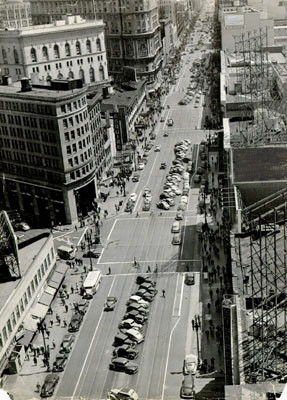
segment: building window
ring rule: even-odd
[[[54,58],[58,59],[59,58],[60,58],[59,46],[56,44],[54,46]]]
[[[85,78],[83,69],[81,68],[79,72],[79,78],[82,79],[84,85],[85,81]]]
[[[70,46],[69,43],[66,43],[65,46],[65,54],[67,57],[71,56]]]
[[[45,61],[49,60],[48,54],[48,50],[46,46],[45,45],[42,49],[43,60]]]
[[[37,56],[36,49],[34,48],[32,48],[30,52],[31,56],[32,63],[33,62],[37,62]]]
[[[95,82],[95,74],[93,66],[92,68],[91,66],[89,72],[90,78],[90,82]]]
[[[96,41],[96,45],[97,51],[102,51],[101,46],[101,40],[98,38]]]
[[[6,327],[4,327],[2,331],[2,333],[4,341],[5,343],[8,339],[8,337]]]
[[[12,325],[10,319],[8,319],[7,324],[7,326],[9,333],[12,333]]]
[[[13,50],[15,64],[19,64],[19,58],[18,53],[16,49]]]
[[[104,69],[103,65],[100,65],[99,70],[99,77],[100,81],[105,79],[105,76]]]
[[[73,71],[70,70],[68,74],[68,79],[74,79],[74,75]]]
[[[91,53],[92,52],[91,45],[91,41],[88,39],[86,42],[86,47],[87,53]]]
[[[13,328],[16,324],[16,319],[15,314],[16,313],[12,312],[11,317],[11,322],[12,320]]]
[[[6,51],[3,47],[2,50],[2,55],[4,64],[8,64],[7,55]]]
[[[81,48],[80,43],[81,42],[77,41],[75,46],[76,48],[76,53],[77,55],[81,55]]]

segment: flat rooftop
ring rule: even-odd
[[[245,148],[233,149],[233,161],[234,183],[253,182],[287,181],[287,147],[265,147],[263,148]]]
[[[15,291],[22,281],[22,279],[27,273],[32,263],[37,256],[41,249],[47,241],[49,237],[50,231],[47,229],[33,229],[26,232],[15,232],[19,239],[18,243],[22,244],[26,241],[35,239],[34,242],[25,246],[19,250],[19,255],[20,271],[22,278],[1,283],[0,284],[0,311],[7,302],[9,302],[10,297],[13,296]],[[35,240],[36,238],[38,236],[42,237],[39,240]],[[39,236],[44,234],[45,234],[46,232],[47,236],[44,237]]]

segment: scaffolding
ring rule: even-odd
[[[14,232],[13,228],[11,224],[8,216],[6,212],[2,211],[0,214],[0,283],[4,281],[8,281],[12,279],[16,279],[21,278],[21,274],[20,270],[18,254],[17,238]]]
[[[242,114],[241,113],[242,120],[238,122],[240,135],[239,144],[242,147],[258,146],[267,144],[271,142],[277,141],[277,137],[282,131],[286,131],[284,112],[286,109],[286,102],[282,100],[276,82],[274,69],[269,61],[268,51],[265,50],[268,45],[267,32],[267,28],[262,28],[258,30],[234,36],[236,61],[236,76],[235,91],[241,104]]]
[[[287,374],[287,298],[286,294],[287,280],[286,258],[287,254],[287,204],[285,201],[276,207],[258,215],[249,210],[249,237],[244,239],[250,241],[244,245],[245,259],[250,261],[244,265],[243,284],[247,286],[243,291],[245,298],[245,304],[248,314],[248,320],[243,347],[244,374],[246,383],[254,383],[269,380],[279,379]],[[240,251],[242,254],[243,247],[241,242],[242,249]],[[253,211],[259,209],[255,207]]]

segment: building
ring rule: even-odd
[[[85,84],[92,86],[97,86],[109,83],[104,36],[104,25],[102,21],[98,20],[88,21],[84,20],[78,16],[67,16],[65,20],[56,21],[52,24],[35,26],[18,29],[0,30],[0,37],[1,46],[0,55],[0,61],[1,75],[7,75],[11,76],[13,81],[26,77],[31,78],[32,76],[39,81],[44,81],[54,79],[68,79],[81,78]]]
[[[108,161],[111,160],[108,139],[101,128],[99,98],[92,98],[92,94],[87,94],[87,86],[83,86],[82,80],[53,80],[49,82],[49,86],[38,85],[30,86],[27,79],[22,79],[22,88],[19,82],[0,86],[1,108],[0,133],[1,161],[0,165],[1,183],[1,197],[4,204],[2,208],[24,211],[28,223],[45,226],[50,226],[61,223],[73,223],[86,214],[92,207],[93,200],[97,195],[97,183],[101,180]]]
[[[28,26],[32,25],[31,10],[29,2],[25,2],[22,0],[0,0],[0,28],[13,28],[17,29]]]
[[[83,17],[90,19],[96,16],[103,19],[106,24],[105,32],[109,67],[109,73],[115,76],[120,75],[124,66],[132,67],[136,69],[138,77],[147,77],[150,81],[154,81],[161,67],[161,51],[160,28],[157,3],[157,0],[138,0],[134,1],[124,0],[117,0],[113,2],[108,2],[105,0],[99,0],[95,1],[91,0],[79,0],[73,3],[69,0],[60,1],[56,0],[31,0],[31,6],[32,18],[34,23],[48,23],[51,18],[56,19],[60,19],[64,15],[68,13],[75,14],[79,14]]]
[[[16,236],[6,213],[1,211],[0,218],[0,233],[1,237],[0,256],[1,273],[0,284],[0,327],[0,374],[6,367],[13,373],[18,373],[24,361],[25,354],[24,345],[28,345],[37,330],[37,323],[44,318],[61,282],[63,281],[67,266],[63,264],[57,266],[53,238],[49,230],[36,230],[25,233],[19,242]]]

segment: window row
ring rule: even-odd
[[[54,109],[54,108],[48,106],[35,103],[26,102],[6,101],[0,100],[0,109],[5,110],[14,111],[27,112],[40,114],[47,115],[51,115],[55,114]],[[2,119],[1,122],[3,122]]]
[[[83,98],[78,100],[71,103],[69,103],[61,105],[61,112],[64,113],[73,111],[78,109],[85,105],[86,105],[86,99],[85,97],[81,97]]]
[[[64,133],[65,137],[65,141],[68,142],[71,140],[75,140],[77,135],[77,138],[82,137],[80,136],[84,135],[89,132],[89,127],[88,123],[86,124],[80,128],[76,128],[78,129],[75,131],[73,130],[69,132],[66,132]],[[88,136],[87,139],[87,143],[90,143],[90,136]]]
[[[59,45],[55,44],[51,50],[49,50],[48,46],[43,46],[41,50],[39,61],[47,61],[50,59],[59,59],[64,57],[68,57],[72,56],[72,51],[70,43],[65,43],[64,50],[64,54],[61,54]],[[33,46],[30,51],[31,61],[34,62],[38,62],[38,54],[36,49]],[[73,55],[82,55],[82,47],[80,42],[76,41],[74,48],[75,51]],[[92,42],[87,38],[86,43],[85,54],[89,54],[93,52],[92,46]],[[98,38],[96,41],[96,50],[94,51],[101,52],[102,48],[101,40]],[[5,49],[2,49],[2,56],[4,60],[3,51]]]
[[[81,142],[81,139],[78,143],[74,143],[71,145],[66,146],[66,151],[68,155],[71,155],[73,153],[77,153],[79,149],[80,150],[81,150],[85,148],[87,148],[85,147],[89,145],[88,144],[84,138]],[[89,141],[90,143],[90,137],[88,137]],[[88,140],[87,141],[88,143]]]
[[[12,312],[10,316],[6,322],[1,326],[3,327],[0,333],[0,352],[4,345],[8,340],[12,333],[17,323],[20,319],[25,310],[29,305],[34,294],[48,270],[49,266],[51,265],[52,261],[55,257],[54,249],[52,247],[44,261],[41,265],[37,272],[34,276],[26,290],[23,295],[20,301]]]
[[[93,161],[92,161],[84,167],[81,168],[81,170],[79,169],[70,173],[70,179],[73,180],[77,179],[78,178],[82,178],[80,177],[86,175],[89,171],[93,169]]]
[[[69,158],[68,161],[69,166],[73,167],[79,165],[79,164],[84,162],[88,160],[88,157],[90,157],[92,153],[91,149],[88,149],[88,151],[86,151],[78,156],[76,156],[73,158]]]
[[[2,50],[2,56],[3,62],[4,64],[8,64],[9,63],[8,61],[7,52],[3,47]],[[14,49],[13,52],[14,62],[15,64],[19,64],[19,57],[18,53],[16,49]]]

